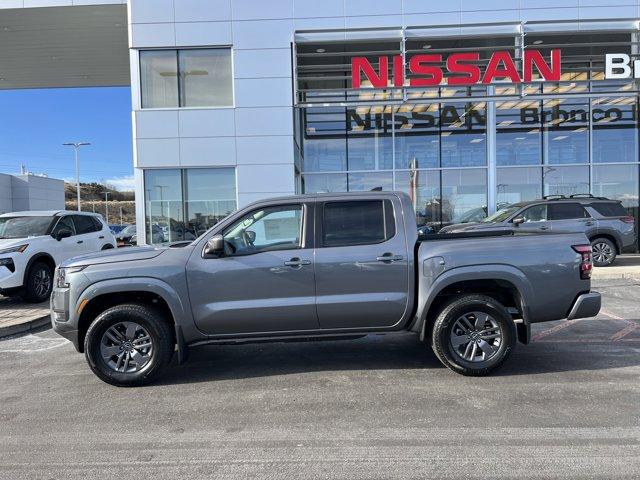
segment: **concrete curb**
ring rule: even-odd
[[[46,325],[50,324],[50,316],[51,315],[47,314],[40,317],[23,323],[1,327],[0,328],[0,338],[6,337],[19,334],[24,333],[38,329]]]

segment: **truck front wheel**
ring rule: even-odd
[[[443,364],[458,373],[470,376],[480,376],[487,375],[505,362],[515,345],[517,337],[516,327],[508,311],[501,304],[491,297],[473,294],[455,298],[442,309],[434,324],[432,338],[432,347],[436,355]]]
[[[84,347],[87,361],[91,369],[99,378],[107,383],[118,386],[138,386],[151,383],[170,362],[174,351],[174,342],[171,328],[160,312],[139,304],[124,304],[112,307],[101,313],[93,322],[86,333]]]

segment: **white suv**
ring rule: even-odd
[[[28,302],[43,302],[49,298],[53,284],[53,276],[55,267],[68,258],[115,247],[116,241],[108,226],[98,214],[82,212],[64,211],[31,211],[0,214],[0,294],[9,295],[20,293]]]

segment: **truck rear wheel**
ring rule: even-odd
[[[84,346],[86,359],[92,371],[104,382],[117,386],[139,386],[149,383],[155,379],[170,362],[174,351],[174,343],[171,328],[159,312],[139,304],[125,304],[112,307],[101,313],[90,326],[86,334]]]
[[[467,295],[454,299],[442,309],[434,324],[432,338],[432,347],[436,355],[444,365],[458,373],[470,376],[480,376],[487,375],[505,362],[515,345],[517,337],[516,327],[507,310],[493,298],[482,295]]]

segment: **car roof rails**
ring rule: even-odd
[[[596,198],[595,196],[589,193],[582,193],[580,194],[574,194],[570,195],[570,198]]]
[[[383,190],[382,186],[378,186],[373,188],[369,191],[374,192],[379,192],[383,191]]]
[[[556,194],[558,195],[546,195],[542,197],[543,199],[548,200],[562,199],[566,199],[567,197],[564,195]]]

